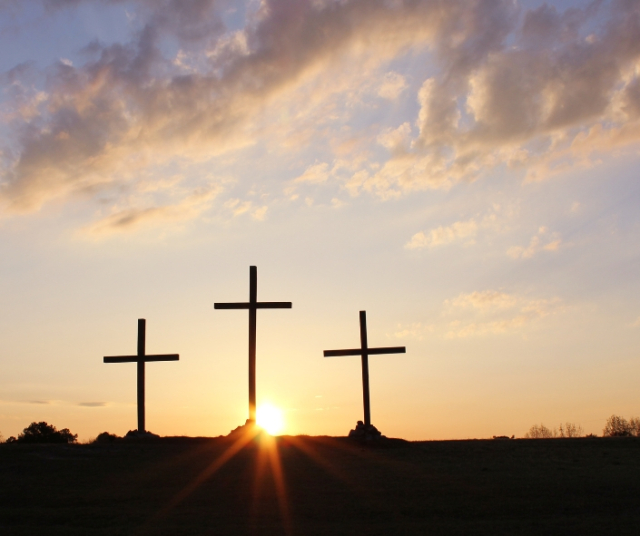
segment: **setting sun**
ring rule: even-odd
[[[257,408],[257,425],[259,426],[271,435],[278,435],[284,428],[284,419],[282,411],[278,408],[270,404],[266,403]]]

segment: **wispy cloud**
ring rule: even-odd
[[[428,334],[433,333],[436,329],[436,325],[426,325],[421,322],[415,322],[408,325],[404,325],[399,324],[396,331],[392,335],[399,339],[410,338],[421,340]]]
[[[234,216],[240,216],[244,214],[250,214],[254,219],[262,221],[265,218],[268,208],[267,206],[262,206],[256,207],[252,200],[244,201],[237,198],[233,198],[224,203],[224,207],[232,212]]]
[[[398,73],[392,71],[385,74],[379,89],[378,90],[378,95],[386,99],[393,100],[397,99],[400,94],[406,89],[407,85],[405,77]]]
[[[496,203],[486,214],[479,214],[472,218],[458,221],[446,226],[440,226],[414,234],[410,240],[405,245],[405,249],[429,249],[453,243],[460,243],[467,246],[476,244],[476,238],[481,231],[488,232],[503,232],[508,226],[509,221],[513,216],[515,212],[512,207],[503,207]]]
[[[445,306],[452,308],[457,308],[461,309],[474,308],[482,311],[497,310],[512,308],[517,305],[518,299],[513,295],[494,290],[486,290],[484,291],[477,291],[467,294],[461,294],[457,297],[453,299],[445,301]]]
[[[327,163],[323,162],[321,163],[317,163],[310,166],[304,171],[305,172],[294,180],[295,183],[310,183],[314,184],[326,182],[329,177],[329,167]]]
[[[459,295],[456,299],[445,301],[446,314],[457,318],[448,322],[445,334],[445,338],[462,338],[485,335],[500,334],[519,330],[532,323],[546,317],[564,311],[565,307],[559,298],[552,298],[534,299],[492,290]],[[465,310],[469,312],[465,315],[459,314]]]
[[[422,231],[415,234],[405,246],[408,249],[415,249],[430,248],[451,243],[455,241],[464,240],[468,243],[473,243],[473,239],[476,235],[478,230],[478,225],[475,220],[454,222],[451,226],[445,227],[440,226],[425,233]]]
[[[427,336],[435,336],[447,339],[464,338],[479,336],[499,335],[508,333],[521,332],[527,327],[546,317],[563,312],[567,308],[559,298],[531,298],[496,290],[485,290],[461,294],[454,298],[444,301],[440,319],[430,323],[416,322],[406,326],[399,326],[393,336],[400,338],[412,338],[421,339]]]
[[[46,406],[56,405],[57,406],[77,406],[91,408],[108,406],[111,403],[102,401],[74,402],[66,400],[0,400],[0,404],[17,405],[25,404],[29,405]]]
[[[134,207],[122,209],[116,208],[113,213],[100,219],[95,223],[85,229],[86,234],[94,236],[105,235],[130,230],[149,223],[160,221],[177,221],[193,219],[209,208],[219,191],[217,188],[194,192],[179,201],[175,205],[155,206],[139,208]]]
[[[544,251],[556,251],[560,249],[562,242],[559,233],[550,233],[548,229],[544,226],[539,228],[537,234],[532,237],[527,247],[517,246],[513,246],[507,250],[507,255],[514,259],[527,259],[531,258],[538,253]]]
[[[81,402],[76,405],[83,407],[93,408],[100,407],[104,407],[108,405],[108,403],[106,402]]]

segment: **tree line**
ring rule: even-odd
[[[10,436],[4,443],[76,443],[78,434],[72,434],[68,428],[59,430],[54,426],[43,421],[41,422],[33,422],[16,437]],[[525,439],[568,438],[591,437],[599,437],[594,434],[583,435],[582,426],[567,422],[552,430],[543,424],[534,424],[524,436]],[[601,437],[640,437],[640,418],[635,417],[628,420],[617,415],[612,415],[607,420]],[[103,431],[96,439],[97,442],[113,441],[118,437]],[[0,433],[0,443],[3,437]]]
[[[582,426],[567,422],[564,425],[560,424],[558,428],[551,429],[542,424],[532,426],[524,437],[528,439],[557,438],[599,437],[595,434],[584,436]],[[602,437],[640,437],[640,418],[634,417],[629,420],[614,414],[607,419],[605,426],[602,432]]]

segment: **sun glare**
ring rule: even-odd
[[[278,435],[284,428],[284,419],[282,411],[278,408],[270,404],[266,403],[257,408],[257,416],[256,414],[257,425],[271,435]]]

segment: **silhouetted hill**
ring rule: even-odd
[[[640,440],[635,438],[524,440],[488,440],[413,442],[393,441],[377,448],[364,448],[344,438],[288,436],[282,438],[244,441],[238,438],[162,438],[154,441],[83,445],[0,445],[0,533],[5,536],[22,535],[197,535],[294,534],[307,535],[444,534],[530,535],[551,534],[637,534],[640,528]]]

